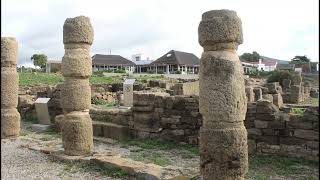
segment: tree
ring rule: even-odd
[[[290,64],[295,64],[295,67],[298,68],[302,68],[302,72],[310,73],[311,71],[311,62],[309,58],[306,55],[302,56],[297,56],[299,55],[295,56],[296,57],[292,58]]]
[[[292,63],[300,63],[298,64],[309,63],[310,61],[310,60],[306,55],[302,56],[297,56],[299,55],[296,56],[292,59],[291,60]]]
[[[251,55],[251,53],[243,53],[240,57],[240,59],[248,62],[258,62],[261,57],[256,51],[253,51]]]
[[[47,56],[44,54],[33,54],[33,57],[32,55],[31,60],[33,60],[34,67],[35,66],[37,66],[41,68],[42,69],[46,66],[47,60]]]

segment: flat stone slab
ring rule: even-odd
[[[48,141],[42,142],[42,141],[31,138],[24,137],[23,139],[27,141],[28,143],[22,147],[41,152],[55,159],[60,161],[71,162],[87,162],[105,164],[105,165],[121,169],[132,177],[139,179],[146,180],[168,180],[177,177],[181,176],[181,170],[177,167],[162,167],[158,165],[151,163],[145,163],[122,157],[119,153],[114,152],[106,150],[103,152],[94,152],[90,155],[86,156],[71,156],[65,155],[61,146],[61,142],[52,141]]]
[[[44,132],[50,129],[51,127],[51,125],[36,124],[32,124],[31,127],[32,131],[37,132],[39,133]]]

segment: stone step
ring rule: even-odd
[[[125,140],[129,138],[130,138],[130,131],[128,126],[125,126],[112,123],[106,122],[93,121],[93,135],[97,137],[102,137],[109,138],[117,140]]]

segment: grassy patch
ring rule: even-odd
[[[156,152],[152,152],[140,151],[135,153],[134,153],[130,155],[130,159],[131,158],[136,161],[141,161],[146,163],[150,163],[151,162],[160,166],[164,166],[171,165],[172,163],[169,159],[165,157],[161,154]]]
[[[195,146],[189,145],[183,145],[176,143],[171,142],[167,142],[155,139],[148,139],[144,140],[130,140],[122,142],[122,147],[137,146],[144,150],[170,150],[174,149],[179,150],[183,153],[181,153],[182,157],[187,158],[191,158],[197,156],[199,156],[199,148]]]
[[[299,104],[310,104],[314,106],[319,106],[319,99],[317,98],[313,98],[311,97],[307,99],[301,103]]]
[[[303,115],[306,110],[306,108],[292,108],[290,111],[291,114],[295,114],[300,116],[304,116]]]
[[[122,83],[123,81],[123,77],[119,76],[110,77],[106,77],[96,76],[94,75],[90,77],[90,83],[93,84],[105,84],[118,83]]]
[[[38,123],[38,121],[37,117],[34,116],[30,114],[27,114],[25,118],[23,119],[24,121],[29,123],[36,124]]]
[[[56,85],[63,82],[64,80],[63,75],[59,73],[53,74],[55,73],[45,73],[37,72],[35,73],[19,73],[19,86],[23,87],[39,85]],[[93,84],[104,84],[115,83],[119,83],[123,82],[123,78],[121,76],[109,77],[102,77],[94,75],[93,74],[90,78],[90,83]]]
[[[128,177],[128,174],[119,168],[117,168],[105,165],[106,164],[90,163],[77,163],[75,164],[67,163],[64,170],[73,173],[78,171],[93,172],[97,172],[102,175],[111,177],[116,178],[120,178],[122,179]]]
[[[34,73],[19,73],[19,86],[26,87],[26,86],[43,85],[55,85],[63,82],[64,77],[60,74],[55,74],[41,73],[38,72]]]
[[[61,73],[53,73],[33,72],[34,73],[28,72],[24,72],[26,73],[19,73],[19,86],[23,87],[39,85],[56,85],[63,82],[65,80],[64,79]],[[103,74],[99,72],[98,72],[94,72],[94,73],[90,78],[90,83],[93,84],[107,84],[118,83],[122,83],[124,80],[125,75],[121,74],[118,75],[120,76],[105,77],[99,74]],[[154,76],[144,75],[146,76],[141,76],[135,78],[137,82],[146,82],[149,80],[160,80],[165,78],[165,76],[161,75]]]
[[[290,177],[294,179],[318,179],[317,172],[313,171],[318,167],[319,163],[305,160],[298,158],[293,158],[283,157],[268,155],[258,155],[249,157],[249,171],[246,176],[251,179],[258,180],[267,180],[273,177],[281,176]]]

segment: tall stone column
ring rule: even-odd
[[[62,62],[62,73],[64,77],[64,82],[61,91],[61,104],[64,114],[64,119],[62,125],[63,145],[65,150],[65,154],[70,155],[85,155],[91,153],[93,146],[93,140],[92,121],[89,114],[89,110],[91,105],[91,90],[89,82],[89,78],[92,73],[92,60],[90,54],[90,48],[93,42],[93,28],[88,17],[83,16],[79,16],[74,18],[67,18],[63,27],[63,38],[65,53]]]
[[[200,106],[200,112],[203,117],[203,124],[200,131],[200,153],[201,175],[204,180],[234,180],[243,179],[248,169],[248,157],[247,132],[244,123],[247,104],[246,100],[245,87],[242,67],[236,51],[239,44],[243,42],[241,21],[238,17],[235,11],[225,10],[213,10],[204,13],[198,28],[199,42],[204,49],[200,62],[200,72],[199,76],[200,80],[199,100]]]
[[[20,115],[17,110],[18,100],[18,90],[19,76],[16,71],[16,67],[18,60],[18,44],[15,38],[9,37],[1,37],[1,138],[15,137],[19,136],[20,130]]]

